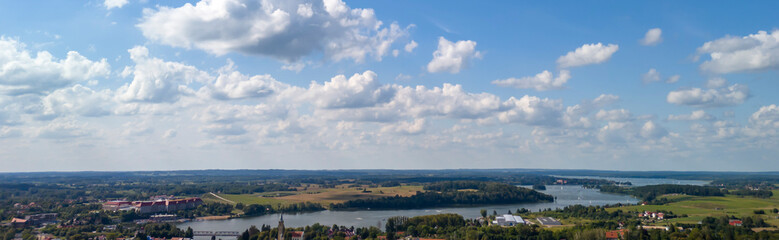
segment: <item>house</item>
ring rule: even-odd
[[[729,221],[729,225],[736,226],[742,226],[742,224],[743,224],[741,220],[736,219],[732,219],[730,220]]]
[[[607,231],[605,237],[608,240],[616,240],[623,239],[626,231],[626,229],[623,229],[619,230]]]
[[[304,236],[304,232],[302,231],[294,231],[290,232],[290,240],[301,240],[305,239]]]
[[[519,216],[509,215],[511,214],[504,214],[506,215],[496,217],[494,221],[491,223],[493,224],[501,226],[514,226],[518,224],[523,224],[525,223],[523,219]]]
[[[25,219],[17,218],[13,218],[11,222],[11,225],[16,228],[22,228],[28,226],[27,220]]]

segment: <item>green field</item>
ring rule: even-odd
[[[274,207],[297,203],[309,202],[321,204],[326,207],[331,203],[341,203],[349,200],[373,198],[398,195],[403,196],[415,195],[417,191],[422,191],[422,186],[416,186],[380,187],[373,188],[364,187],[349,187],[345,185],[340,185],[333,188],[320,188],[315,185],[309,185],[304,188],[302,187],[296,191],[267,192],[251,194],[216,194],[219,196],[235,203],[242,203],[245,205],[253,204],[270,205]],[[204,200],[210,201],[229,203],[205,193]],[[368,192],[362,190],[367,188]]]
[[[615,211],[620,208],[623,211],[641,212],[646,211],[658,211],[673,212],[677,217],[687,213],[688,217],[681,217],[658,222],[661,226],[665,223],[679,222],[684,223],[696,223],[705,217],[732,216],[742,217],[755,215],[754,210],[763,210],[767,213],[762,215],[766,222],[773,225],[779,225],[778,215],[771,211],[775,208],[779,208],[779,197],[775,191],[773,197],[766,199],[729,195],[722,197],[703,197],[683,195],[671,195],[663,196],[674,202],[663,205],[628,206],[608,209],[610,211]]]

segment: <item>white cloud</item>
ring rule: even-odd
[[[395,79],[397,81],[404,81],[408,80],[412,78],[412,76],[408,75],[406,75],[401,73],[397,75]]]
[[[717,119],[715,117],[707,113],[703,110],[697,110],[690,113],[691,114],[673,115],[669,115],[667,119],[670,120],[676,120],[695,121],[704,120],[708,121]]]
[[[647,31],[644,38],[641,40],[641,44],[647,46],[653,46],[658,44],[662,42],[662,30],[659,28],[652,28]]]
[[[400,122],[388,125],[382,128],[381,132],[393,132],[405,134],[419,134],[424,132],[426,124],[426,119],[416,119],[412,122],[400,121]]]
[[[181,95],[194,94],[193,90],[189,89],[186,85],[194,81],[201,82],[206,82],[212,78],[209,74],[191,66],[176,62],[167,62],[161,59],[150,57],[147,47],[137,46],[128,51],[135,65],[134,67],[127,67],[123,72],[124,76],[133,75],[133,81],[121,87],[117,90],[117,98],[123,101],[130,102],[150,102],[154,103],[178,101]]]
[[[654,82],[658,82],[662,80],[662,76],[661,75],[656,69],[652,68],[646,73],[642,74],[642,82],[646,84]],[[680,78],[680,75],[674,75],[669,77],[664,81],[667,83],[673,83],[677,82]]]
[[[660,76],[659,72],[655,71],[657,70],[653,68],[648,71],[648,72],[643,74],[642,76],[642,80],[645,84],[648,83],[660,81]]]
[[[550,71],[544,71],[534,76],[518,78],[511,78],[500,80],[496,80],[492,81],[492,84],[505,87],[511,87],[523,89],[534,89],[538,91],[542,91],[565,88],[565,84],[571,77],[569,70],[561,70],[556,78]]]
[[[96,78],[109,76],[110,67],[106,60],[92,61],[74,51],[68,51],[66,59],[58,60],[46,51],[41,51],[33,58],[24,45],[16,40],[0,36],[0,94],[16,95],[27,94],[44,94],[57,89],[69,86],[78,82],[84,82]]]
[[[603,110],[602,109],[598,112],[597,112],[595,116],[597,120],[607,121],[614,122],[622,122],[631,121],[635,119],[631,113],[627,110],[625,109]]]
[[[281,67],[284,70],[293,71],[298,73],[304,69],[306,65],[306,63],[302,62],[298,61],[300,62],[297,62],[286,64]]]
[[[361,74],[355,74],[348,79],[343,75],[339,75],[320,85],[313,81],[303,98],[311,101],[317,106],[323,108],[356,108],[373,106],[377,104],[389,102],[395,95],[396,89],[387,85],[382,86],[378,81],[377,76],[373,71],[367,71]]]
[[[234,64],[231,60],[227,65],[219,70],[219,74],[213,83],[209,82],[201,91],[204,91],[213,98],[222,100],[235,99],[256,98],[265,97],[279,92],[289,87],[288,85],[278,81],[268,74],[264,75],[247,76],[235,70]]]
[[[407,52],[411,53],[418,45],[418,43],[413,40],[412,41],[405,45],[404,50]]]
[[[748,87],[743,85],[735,84],[725,88],[715,89],[705,89],[695,88],[683,90],[671,91],[667,96],[667,100],[669,103],[699,107],[715,107],[732,106],[741,104],[750,96]]]
[[[779,106],[773,104],[766,106],[762,106],[759,110],[752,114],[749,120],[750,123],[758,127],[765,128],[771,128],[775,131],[779,130]]]
[[[602,63],[609,60],[614,53],[619,49],[618,45],[614,44],[603,45],[601,42],[596,44],[585,44],[574,51],[569,52],[565,55],[558,58],[557,61],[558,66],[562,68],[575,67]]]
[[[645,138],[652,139],[656,139],[667,136],[668,135],[668,131],[666,129],[652,121],[647,121],[642,127],[640,133],[641,136]]]
[[[98,92],[78,84],[68,88],[59,89],[55,91],[41,100],[43,107],[42,118],[49,118],[56,117],[67,114],[75,114],[88,117],[98,117],[111,114],[116,104],[113,100],[113,93],[109,90],[105,90]]]
[[[104,6],[105,6],[107,10],[109,10],[113,8],[121,8],[128,3],[128,0],[105,0],[104,2]]]
[[[562,111],[563,109],[561,101],[557,100],[543,99],[536,97],[526,95],[519,99],[512,97],[510,98],[501,105],[509,110],[498,113],[498,118],[501,122],[508,123],[521,123],[536,126],[559,126],[562,122]]]
[[[443,37],[440,36],[437,50],[433,54],[433,58],[427,66],[427,71],[433,73],[442,72],[457,73],[462,69],[468,66],[472,58],[481,58],[481,53],[475,49],[477,43],[475,41],[467,40],[462,40],[455,43],[449,41]]]
[[[672,76],[666,79],[666,83],[674,83],[678,82],[681,77],[680,75],[672,75]]]
[[[727,73],[749,71],[754,71],[779,68],[779,30],[775,30],[770,33],[763,31],[743,37],[728,36],[712,41],[704,43],[697,51],[699,55],[708,54],[710,59],[702,63],[700,67],[703,71],[720,74]]]
[[[298,0],[290,1],[272,0],[264,1],[238,0],[202,0],[194,5],[187,3],[177,8],[161,6],[156,9],[145,9],[141,21],[138,25],[144,36],[153,41],[176,47],[190,48],[194,47],[216,55],[221,55],[231,52],[268,56],[289,62],[293,62],[315,52],[323,52],[326,57],[333,60],[352,59],[357,62],[362,62],[369,55],[379,60],[388,53],[392,44],[398,39],[408,35],[408,28],[401,28],[395,22],[384,28],[382,21],[377,20],[373,9],[352,9],[340,0]]]
[[[706,85],[707,88],[719,88],[723,87],[727,85],[727,80],[723,78],[719,77],[715,77],[707,80]]]

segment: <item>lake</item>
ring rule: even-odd
[[[562,208],[566,206],[579,204],[584,205],[601,205],[621,203],[637,203],[639,200],[629,196],[606,193],[602,193],[596,189],[589,189],[576,185],[549,185],[546,190],[540,191],[557,197],[556,202],[477,206],[404,210],[371,210],[349,211],[322,211],[316,212],[284,215],[285,227],[301,227],[318,223],[330,226],[334,224],[347,226],[362,227],[377,226],[382,230],[384,221],[389,217],[398,216],[406,216],[410,217],[443,213],[456,213],[468,218],[479,218],[481,209],[487,209],[489,213],[496,211],[500,214],[504,214],[510,211],[514,212],[520,208],[525,208],[535,212],[540,209],[553,208]],[[178,224],[179,228],[185,229],[189,227],[197,231],[237,231],[242,232],[253,225],[258,226],[265,225],[277,226],[280,214],[273,214],[254,217],[207,221],[195,221]]]
[[[705,185],[709,183],[709,181],[695,180],[681,180],[665,178],[629,178],[609,177],[587,176],[564,176],[552,175],[552,176],[564,178],[589,179],[601,179],[614,181],[619,182],[631,182],[632,186],[642,186],[651,185],[666,184],[689,185],[696,185],[701,186]]]

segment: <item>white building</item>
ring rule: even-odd
[[[521,216],[517,216],[508,214],[506,214],[502,216],[497,216],[493,222],[491,223],[493,224],[501,226],[513,226],[519,224],[523,224],[525,223]]]

